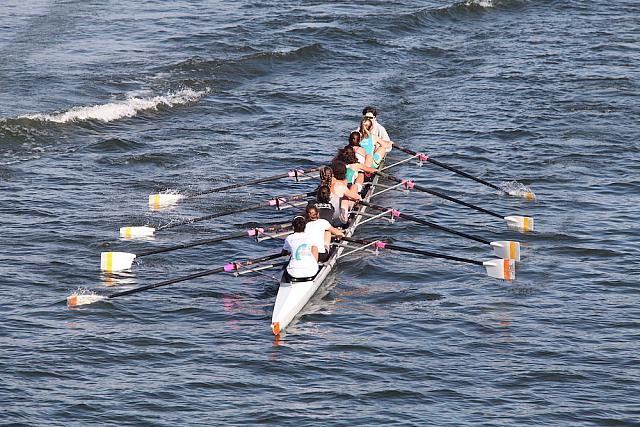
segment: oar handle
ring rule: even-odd
[[[276,180],[289,177],[297,177],[313,172],[320,170],[318,167],[310,169],[306,170],[299,170],[295,169],[286,173],[276,175],[268,177],[254,179],[240,183],[232,184],[216,188],[193,193],[187,196],[190,197],[195,197],[207,194],[240,188],[247,186]]]
[[[483,262],[444,254],[437,253],[411,248],[400,246],[393,244],[386,243],[382,241],[377,241],[376,247],[383,249],[387,249],[431,257],[445,259],[460,262],[483,266]],[[368,240],[348,238],[343,238],[343,240],[363,245],[371,244],[376,242],[375,240]]]
[[[197,278],[219,273],[229,271],[228,265],[226,266],[204,271],[181,277],[139,287],[111,294],[106,297],[109,299],[132,294],[148,290]],[[230,263],[237,267],[243,267],[270,260],[285,256],[288,254],[279,253],[244,261],[245,262]]]
[[[401,218],[405,219],[443,231],[485,244],[490,244],[490,241],[462,232],[437,224],[412,215],[404,213],[398,211],[393,209],[371,204],[363,201],[359,203],[377,210],[382,211],[392,210],[395,215]]]
[[[414,183],[412,183],[412,188],[436,196],[455,203],[465,206],[483,213],[502,219],[504,219],[504,215],[501,215],[497,213],[461,200],[447,195],[443,193],[425,187]],[[379,175],[391,180],[402,183],[408,181],[383,173]]]

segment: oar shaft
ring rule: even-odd
[[[491,244],[488,240],[462,232],[434,223],[412,215],[403,213],[393,210],[398,217],[421,224],[436,229],[481,243],[486,244]],[[367,202],[361,201],[359,203],[363,204],[372,208],[380,211],[384,211],[391,210],[391,208],[387,208],[380,206],[371,204]]]
[[[276,205],[276,201],[280,204],[286,204],[294,201],[298,201],[315,194],[312,192],[296,195],[286,198],[280,197],[267,201],[244,207],[208,215],[201,217],[187,219],[176,223],[170,223],[157,228],[157,230],[163,230],[193,223],[219,218],[225,216],[231,215],[236,213],[240,213]]]
[[[484,262],[449,255],[436,253],[417,249],[400,246],[394,244],[390,244],[382,242],[381,248],[387,249],[431,257],[444,259],[478,265],[482,266]],[[355,243],[363,245],[371,244],[376,241],[348,238],[344,238],[344,240]]]
[[[227,190],[240,188],[256,184],[268,182],[285,178],[294,176],[292,177],[302,176],[309,173],[314,172],[319,170],[319,168],[313,168],[308,170],[294,171],[296,170],[290,172],[267,177],[254,179],[240,183],[232,184],[212,189],[202,191],[190,194],[188,197],[194,197],[212,193],[225,191]]]
[[[483,213],[502,219],[504,219],[504,216],[492,211],[486,209],[461,200],[447,195],[443,193],[425,187],[417,184],[413,183],[413,188],[420,191],[425,192],[452,202],[462,205]],[[406,181],[396,177],[390,175],[384,174],[380,174],[383,176],[393,181],[400,182],[406,182]]]
[[[152,249],[141,252],[135,255],[137,258],[155,254],[163,253],[197,246],[211,244],[223,241],[241,238],[265,232],[275,231],[284,229],[290,227],[290,222],[289,222],[263,227],[256,227],[250,230],[256,234],[250,234],[249,230],[241,232],[220,236],[215,238],[198,240],[191,242],[187,242],[164,248]]]
[[[197,278],[215,274],[227,271],[227,267],[225,266],[203,271],[189,275],[156,283],[111,294],[106,297],[109,299],[132,294],[160,287],[185,281]],[[279,253],[241,262],[236,264],[238,267],[251,265],[262,262],[278,258],[284,256],[285,254]]]
[[[427,161],[433,164],[465,177],[500,191],[505,191],[498,186],[478,177],[474,176],[459,169],[449,165],[441,162],[430,157],[427,157]],[[418,153],[412,150],[405,148],[394,143],[394,147],[408,154],[413,155],[417,155]]]

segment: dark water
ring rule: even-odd
[[[0,312],[0,422],[18,425],[216,425],[220,424],[367,425],[636,425],[640,420],[639,226],[640,7],[636,1],[478,1],[370,2],[7,1],[0,8]],[[212,276],[74,310],[66,309],[64,298],[81,287],[104,294],[276,251],[277,242],[235,241],[140,259],[132,274],[109,281],[98,272],[101,250],[138,251],[238,230],[243,224],[288,219],[291,213],[258,212],[169,230],[146,242],[120,241],[116,230],[123,225],[161,224],[280,194],[305,192],[312,184],[267,185],[185,202],[171,212],[148,213],[146,196],[155,190],[194,191],[240,179],[322,164],[342,145],[366,104],[375,104],[393,140],[500,184],[516,180],[534,189],[539,199],[533,203],[514,199],[431,166],[403,166],[395,172],[500,213],[534,215],[537,232],[523,235],[506,230],[501,221],[422,194],[387,194],[380,201],[491,240],[518,239],[526,245],[516,281],[510,284],[487,278],[477,266],[389,253],[348,259],[279,343],[268,328],[277,286],[269,277]],[[398,220],[394,225],[377,224],[361,229],[359,237],[387,236],[406,245],[476,259],[492,258],[485,246]]]

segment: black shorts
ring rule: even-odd
[[[324,253],[319,253],[318,256],[318,262],[325,262],[329,259],[330,255],[330,254],[328,251]]]

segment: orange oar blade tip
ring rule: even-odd
[[[67,304],[69,307],[73,307],[77,306],[78,299],[78,295],[77,294],[73,294],[68,297],[67,298]]]
[[[102,295],[92,294],[71,294],[67,299],[67,303],[68,307],[76,307],[82,305],[86,305],[94,303],[106,299],[106,297]]]
[[[271,325],[274,336],[275,335],[279,335],[281,331],[280,328],[279,322],[275,322]]]

